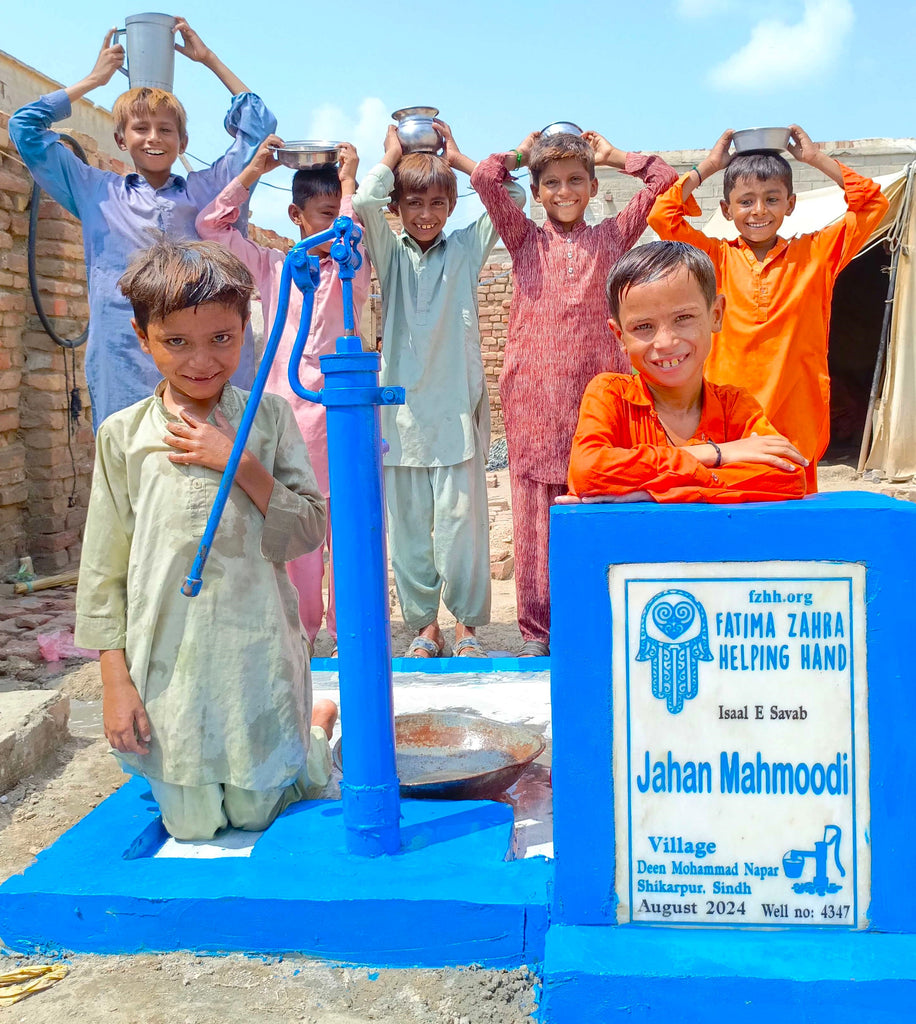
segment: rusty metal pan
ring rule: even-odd
[[[480,716],[454,712],[433,711],[397,716],[395,720],[396,761],[401,796],[419,798],[451,798],[494,797],[508,789],[547,746],[543,737],[524,728],[493,721]],[[342,771],[342,744],[339,740],[334,749],[334,761]]]

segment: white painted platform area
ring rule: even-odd
[[[550,784],[551,738],[550,677],[549,671],[527,672],[477,672],[459,673],[451,671],[445,674],[394,672],[394,709],[396,715],[430,711],[448,711],[479,715],[503,723],[523,726],[543,736],[548,743],[545,751],[502,798],[515,810],[516,857],[553,856],[552,792]],[[248,857],[260,834],[227,829],[215,842],[181,842],[171,839],[154,855],[158,858],[181,858]],[[73,731],[86,736],[101,736],[101,702],[74,702]],[[329,698],[340,704],[337,672],[312,671],[313,699]],[[328,797],[337,797],[339,776],[335,767],[335,776],[328,788]],[[338,723],[332,743],[345,733],[345,723]]]

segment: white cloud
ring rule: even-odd
[[[360,167],[364,171],[376,164],[383,153],[383,143],[387,126],[391,122],[389,109],[382,100],[376,97],[367,97],[361,101],[356,111],[348,113],[334,104],[324,104],[314,109],[306,119],[307,129],[305,135],[297,137],[351,142],[360,154]],[[289,220],[287,211],[291,198],[290,188],[293,172],[280,167],[259,183],[251,202],[252,220],[261,227],[269,228],[287,237],[298,238],[298,231]],[[267,183],[279,187],[272,189]]]
[[[391,122],[390,111],[383,101],[376,97],[368,97],[362,100],[355,115],[347,112],[333,104],[324,104],[313,110],[309,124],[309,137],[317,139],[323,138],[351,142],[360,154],[361,166],[365,168],[373,166],[381,156],[386,129]]]
[[[749,42],[710,72],[709,80],[712,85],[724,89],[739,89],[749,91],[772,89],[774,84],[793,85],[809,80],[829,69],[840,58],[842,46],[853,25],[854,13],[851,0],[805,0],[802,18],[796,25],[773,19],[760,21],[752,30]]]
[[[695,19],[725,12],[734,6],[732,0],[675,0],[674,4],[675,12],[682,17],[690,19]]]

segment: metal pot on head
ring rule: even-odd
[[[415,106],[397,110],[392,115],[392,119],[397,122],[397,135],[405,154],[414,152],[439,154],[443,152],[445,147],[445,140],[432,121],[439,113],[437,108],[422,106]]]
[[[174,32],[175,18],[170,15],[155,13],[143,13],[126,17],[124,29],[117,29],[111,42],[116,43],[122,35],[126,36],[127,67],[119,68],[129,79],[130,88],[144,87],[159,88],[172,93],[174,76]]]
[[[572,122],[568,121],[558,121],[547,125],[542,129],[540,133],[542,137],[548,137],[557,134],[571,134],[577,136],[581,136],[582,130],[579,126]]]

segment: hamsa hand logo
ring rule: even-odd
[[[673,589],[660,592],[647,603],[642,613],[637,661],[650,661],[652,666],[652,693],[656,698],[666,700],[669,712],[676,715],[683,709],[684,701],[694,698],[698,691],[698,662],[714,660],[709,644],[707,620],[703,606],[688,592]]]

